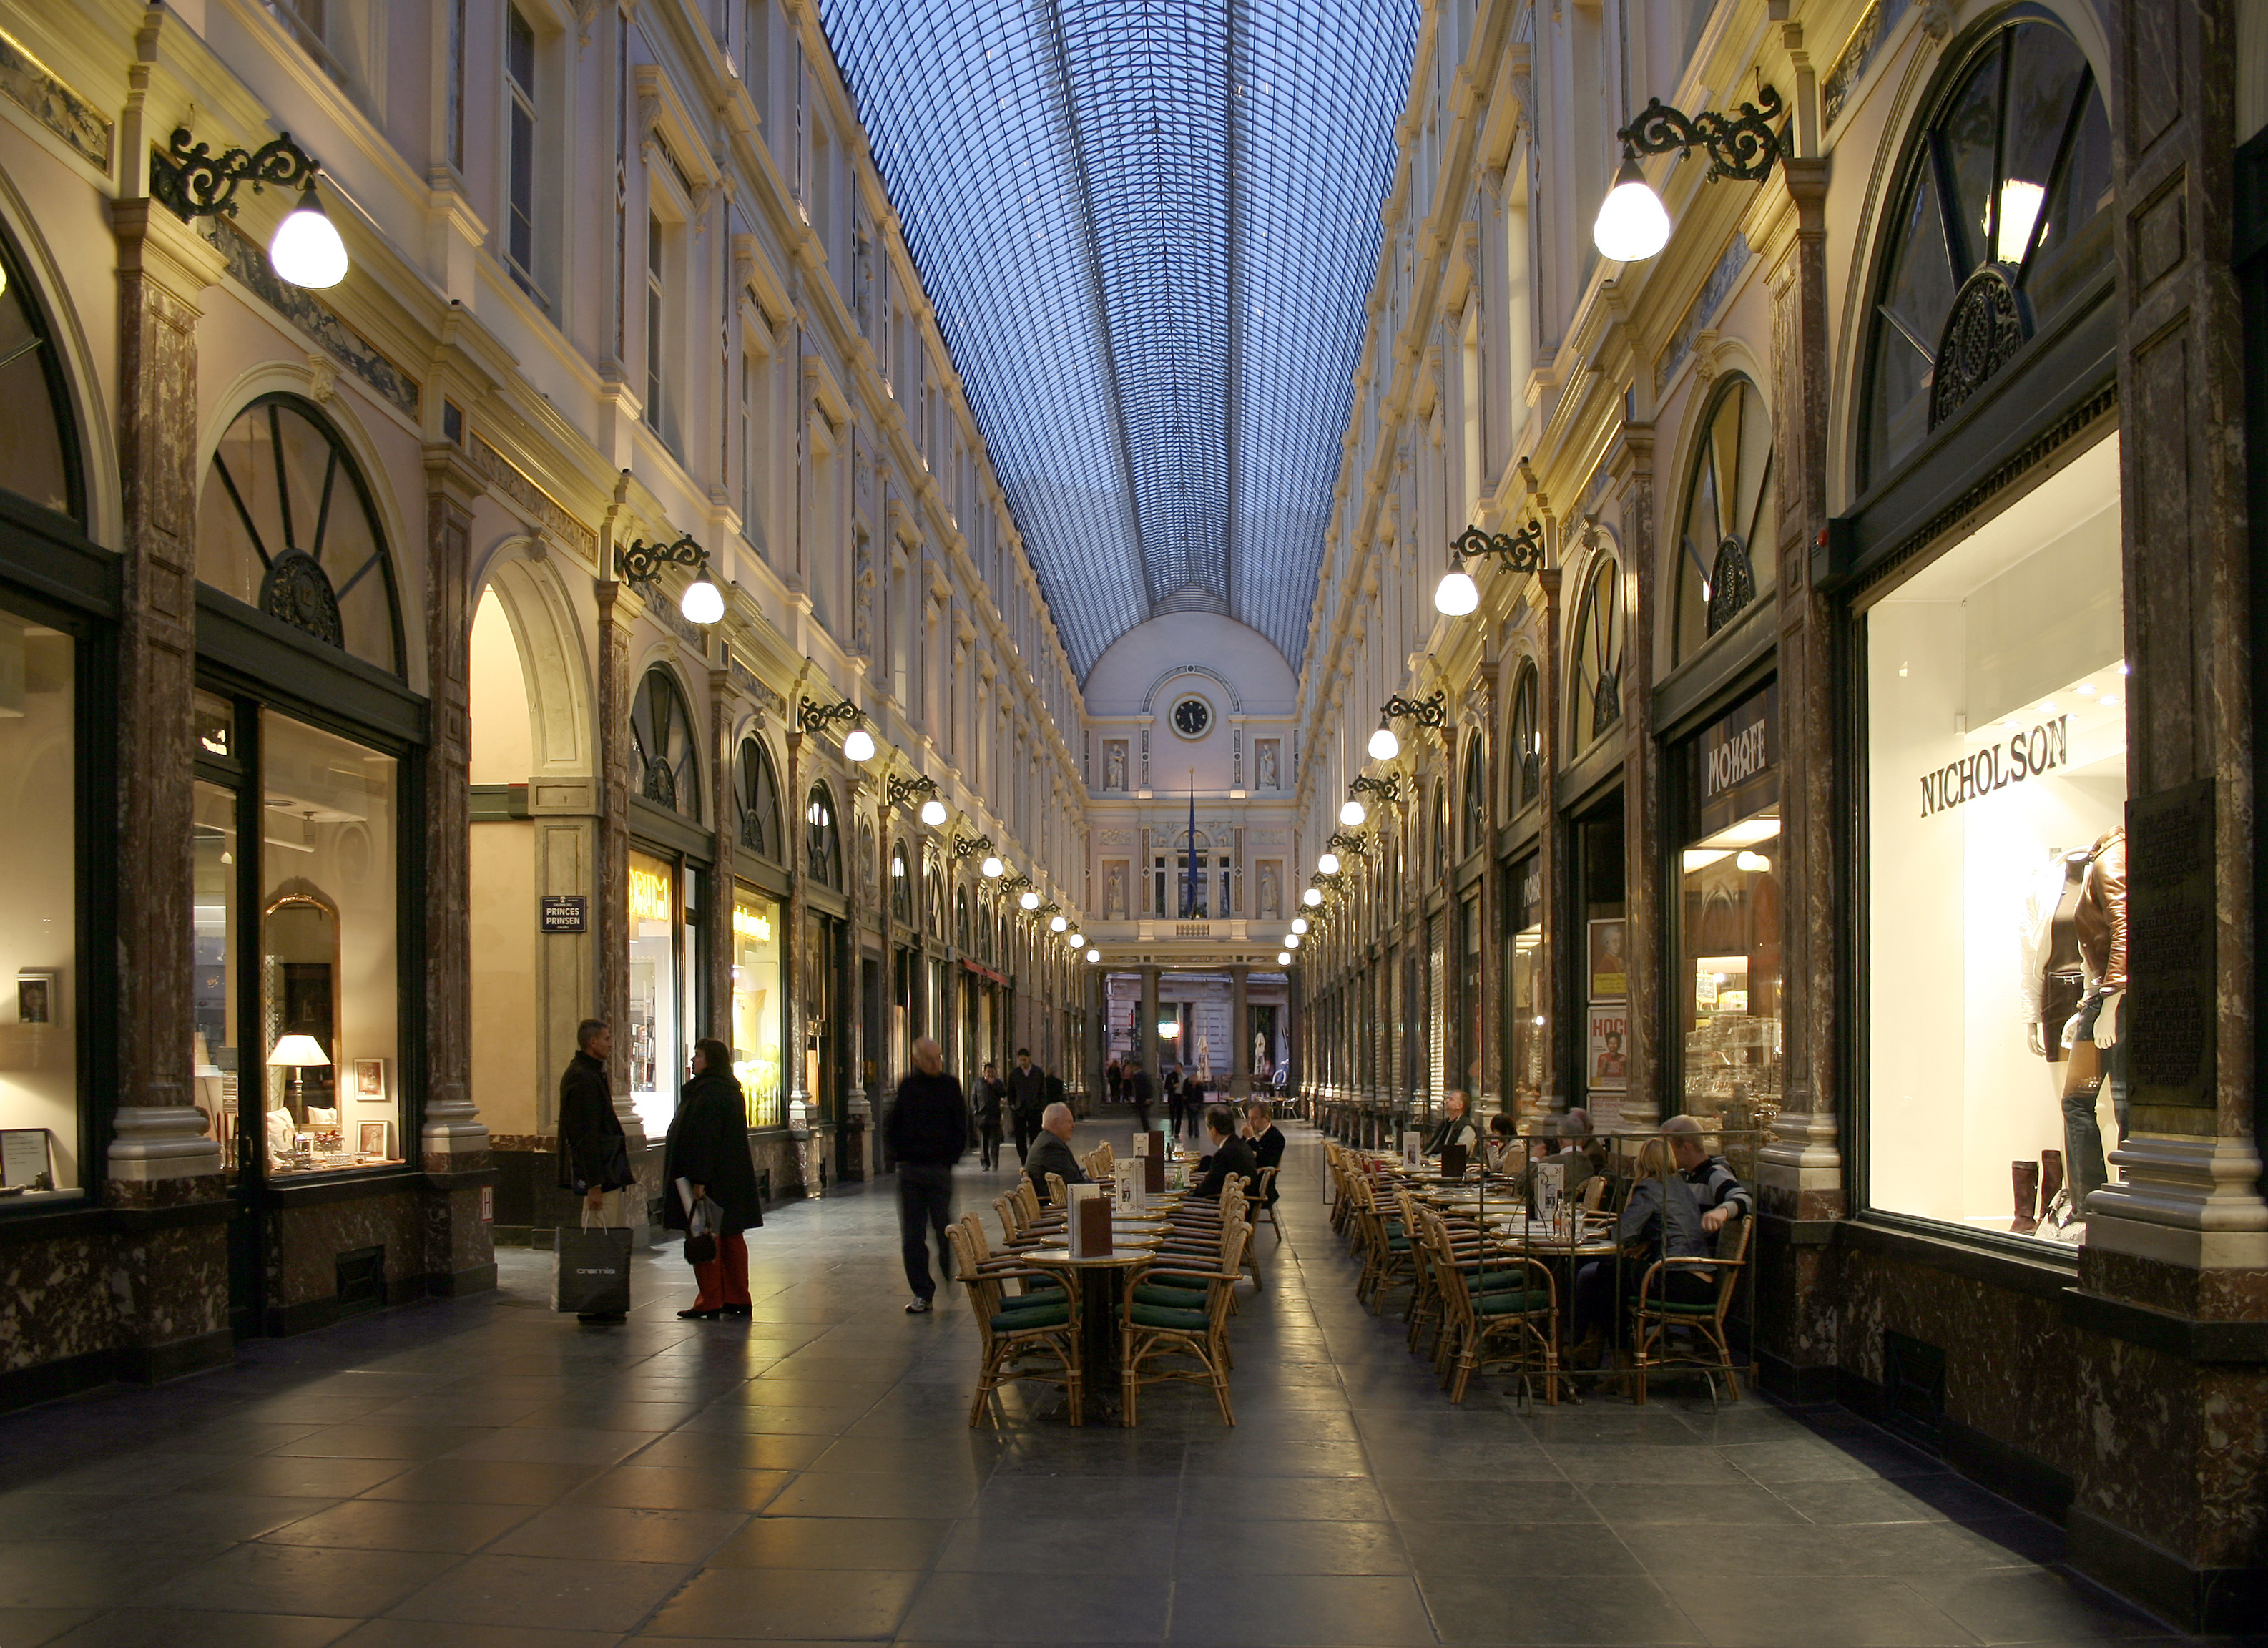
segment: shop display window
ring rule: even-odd
[[[2108,437],[1936,557],[1865,602],[1863,618],[1866,801],[1867,1195],[1875,1208],[2071,1243],[2084,1238],[2085,1197],[2115,1171],[2105,1159],[2124,1134],[2127,1105],[2124,1045],[2126,720],[2117,438]]]
[[[665,1134],[688,1070],[688,1040],[684,1032],[683,980],[690,976],[692,918],[689,893],[681,900],[680,871],[674,863],[633,850],[629,861],[630,944],[630,999],[627,1063],[632,1104],[649,1138]]]
[[[1628,938],[1623,804],[1620,794],[1576,821],[1573,832],[1579,924],[1573,936],[1575,998],[1585,1012],[1575,1051],[1579,1089],[1595,1128],[1607,1131],[1618,1125],[1628,1082],[1630,953]]]
[[[1510,1062],[1506,1085],[1517,1120],[1531,1123],[1542,1114],[1548,1056],[1547,1020],[1543,1010],[1543,893],[1540,857],[1531,854],[1516,864],[1508,873],[1506,905],[1509,956],[1507,969],[1510,1027]]]
[[[777,901],[742,889],[735,894],[732,919],[732,1040],[734,1072],[745,1093],[751,1129],[782,1125],[783,1084],[781,907]]]
[[[1733,1136],[1750,1139],[1767,1132],[1780,1107],[1784,1011],[1777,686],[1766,687],[1680,745],[1673,760],[1680,842],[1674,1011],[1682,1045],[1681,1109]]]
[[[0,805],[0,833],[4,833],[12,885],[0,923],[13,977],[11,998],[0,1007],[0,1208],[12,1209],[77,1196],[85,1182],[80,1154],[77,924],[76,643],[69,634],[0,608],[0,769],[11,775],[6,802]]]

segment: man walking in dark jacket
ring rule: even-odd
[[[959,1080],[943,1070],[942,1048],[933,1037],[917,1039],[912,1050],[917,1069],[903,1078],[887,1122],[888,1145],[896,1162],[903,1265],[914,1297],[905,1307],[909,1314],[931,1312],[935,1288],[929,1264],[927,1231],[934,1229],[940,1272],[947,1268],[947,1228],[952,1220],[952,1177],[954,1166],[968,1149],[969,1113]]]
[[[629,1165],[624,1131],[614,1108],[607,1063],[611,1053],[611,1029],[602,1020],[585,1019],[578,1026],[578,1050],[563,1073],[560,1085],[556,1151],[559,1185],[583,1198],[584,1207],[589,1213],[602,1213],[606,1194],[628,1188],[634,1181]],[[580,1314],[578,1320],[588,1323],[620,1323],[626,1319],[622,1312]]]
[[[1047,1103],[1043,1074],[1031,1063],[1028,1048],[1017,1048],[1017,1063],[1007,1078],[1008,1099],[1020,1164],[1026,1159],[1030,1145],[1040,1131],[1041,1118]]]

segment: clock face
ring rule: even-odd
[[[1197,739],[1204,736],[1211,725],[1212,714],[1210,705],[1201,697],[1189,696],[1179,701],[1171,710],[1172,725],[1178,734],[1187,739]]]

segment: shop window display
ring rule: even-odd
[[[630,941],[630,1027],[626,1052],[631,1101],[650,1138],[661,1137],[674,1111],[686,1063],[682,994],[684,979],[689,976],[691,910],[681,905],[679,867],[668,860],[633,850],[629,864]]]
[[[2126,723],[2117,439],[2112,435],[1865,606],[1867,975],[1870,1200],[1877,1208],[2073,1243],[2083,1239],[2086,1196],[2105,1182],[2127,1111],[2124,1034]]]
[[[1540,857],[1531,854],[1513,866],[1507,876],[1506,905],[1507,927],[1510,1063],[1506,1083],[1518,1120],[1532,1123],[1543,1112],[1548,1050],[1547,1022],[1543,1009],[1543,895]]]
[[[80,1152],[76,887],[75,641],[67,634],[0,607],[0,769],[11,775],[7,801],[0,809],[11,872],[11,894],[0,919],[12,982],[12,996],[0,1009],[0,1209],[41,1204],[77,1194],[84,1182]]]
[[[1734,1137],[1751,1140],[1766,1133],[1780,1107],[1784,1006],[1777,687],[1766,687],[1680,745],[1673,761],[1681,843],[1675,1009],[1682,1038],[1681,1109]]]
[[[745,1092],[751,1129],[782,1125],[783,1077],[781,941],[782,909],[777,901],[742,889],[735,896],[732,919],[732,1019],[733,1069]]]

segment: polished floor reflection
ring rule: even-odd
[[[1320,1146],[1299,1129],[1285,1170],[1285,1243],[1259,1232],[1268,1285],[1236,1318],[1235,1430],[1195,1390],[1145,1394],[1139,1430],[1069,1429],[1043,1393],[980,1431],[965,1425],[976,1340],[964,1303],[909,1319],[887,1188],[783,1209],[750,1240],[754,1323],[683,1324],[690,1273],[666,1249],[642,1263],[629,1326],[588,1330],[548,1311],[549,1255],[507,1251],[499,1295],[408,1307],[294,1340],[248,1344],[236,1370],[153,1391],[109,1393],[0,1418],[0,1646],[598,1648],[629,1641],[1271,1644],[1888,1644],[2182,1640],[2059,1568],[2061,1534],[1848,1416],[1664,1393],[1645,1409],[1608,1399],[1523,1416],[1493,1379],[1455,1410],[1403,1347],[1402,1323],[1363,1313],[1321,1201]],[[966,1170],[961,1199],[989,1201],[1009,1176]]]

